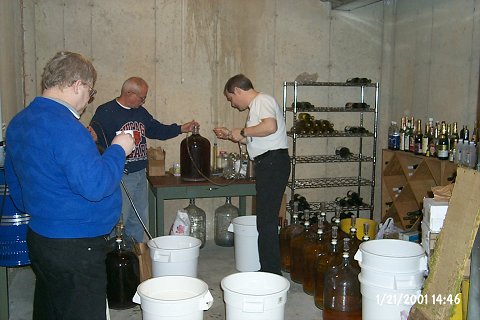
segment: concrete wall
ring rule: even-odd
[[[201,134],[213,142],[212,128],[218,125],[242,126],[246,116],[229,107],[222,93],[224,83],[232,75],[241,72],[249,76],[257,89],[273,94],[282,104],[282,85],[284,81],[293,81],[301,73],[318,74],[318,81],[343,81],[356,75],[381,82],[379,149],[386,146],[386,132],[390,120],[397,120],[406,113],[422,118],[433,117],[473,125],[477,98],[479,52],[478,17],[475,13],[480,0],[387,0],[348,12],[330,9],[330,4],[316,0],[251,0],[233,1],[210,0],[25,0],[16,5],[14,1],[0,1],[0,37],[12,59],[0,58],[2,106],[5,123],[27,102],[40,93],[38,83],[44,64],[57,50],[68,50],[81,52],[91,58],[99,73],[96,89],[100,92],[81,118],[87,125],[98,105],[117,96],[124,80],[131,75],[143,76],[151,86],[145,107],[160,121],[181,123],[194,119],[201,123]],[[338,106],[358,99],[358,92],[333,89],[302,91],[300,98],[318,105]],[[303,153],[330,153],[340,144],[354,147],[355,141],[315,140],[298,146]],[[319,166],[300,167],[299,176],[344,175],[344,166]],[[167,166],[178,161],[181,136],[165,142],[151,141],[152,146],[161,146],[167,151]],[[338,130],[359,120],[331,114],[318,114],[319,118],[330,119]],[[325,198],[331,200],[335,192],[345,194],[344,190],[337,191],[313,189],[300,192],[313,200]],[[224,199],[200,199],[196,202],[211,216],[215,208],[223,203]],[[185,201],[168,201],[167,210],[172,213],[189,203]],[[218,150],[236,151],[236,145],[221,141]],[[380,208],[379,173],[377,168],[377,207]],[[15,90],[6,89],[12,82],[15,78]],[[167,227],[173,218],[166,219]]]

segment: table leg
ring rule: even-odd
[[[156,232],[157,236],[163,236],[164,234],[164,200],[166,200],[157,193],[156,196],[156,227],[157,225]]]
[[[246,215],[246,197],[244,196],[240,196],[239,199],[239,215],[242,216]]]
[[[150,186],[149,189],[148,202],[149,200],[149,223],[148,227],[149,231],[153,238],[157,236],[157,231],[156,227],[157,223],[156,206],[156,189]]]
[[[9,319],[9,313],[8,292],[8,269],[5,267],[0,267],[0,319]]]

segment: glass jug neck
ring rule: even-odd
[[[193,126],[192,131],[192,135],[198,135],[199,133],[199,127],[200,126],[197,125]]]

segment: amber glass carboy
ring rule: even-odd
[[[340,265],[330,267],[330,268],[325,275],[324,294],[323,320],[362,320],[362,297],[360,289],[360,283],[358,279],[359,270],[351,266],[350,262],[349,251],[343,251],[343,259]]]
[[[304,231],[304,227],[300,223],[298,217],[298,203],[296,200],[293,204],[293,214],[292,219],[293,219],[291,224],[281,229],[279,237],[280,244],[281,266],[282,270],[286,272],[290,272],[291,264],[291,240],[300,235]]]

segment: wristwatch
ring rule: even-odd
[[[247,137],[245,134],[245,128],[242,128],[240,132],[240,135],[245,138]]]

